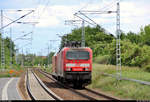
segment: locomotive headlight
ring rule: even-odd
[[[66,68],[66,71],[71,71],[71,68]]]
[[[85,68],[85,71],[88,71],[89,69],[90,68]]]
[[[88,63],[86,64],[80,64],[80,67],[90,67],[90,64]]]
[[[68,63],[67,62],[66,67],[75,67],[77,65],[73,63]]]

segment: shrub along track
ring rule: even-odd
[[[40,76],[41,75],[43,76],[39,78],[41,78],[41,79],[48,88],[49,88],[59,96],[65,100],[119,100],[119,99],[109,96],[106,95],[102,93],[99,93],[90,89],[86,88],[82,89],[74,89],[70,87],[59,82],[52,77],[51,74],[50,74],[39,69],[35,70],[34,70],[36,74]]]

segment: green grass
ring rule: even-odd
[[[4,72],[0,71],[0,78],[5,77],[11,77],[11,76],[8,72]]]
[[[115,96],[117,96],[124,99],[128,99],[145,100],[150,100],[150,86],[146,85],[144,85],[134,82],[124,80],[118,81],[114,78],[107,76],[102,75],[102,73],[116,74],[116,67],[112,65],[105,65],[97,64],[93,64],[92,80],[92,84],[87,87],[91,88],[100,89]],[[122,73],[123,77],[132,78],[140,80],[150,81],[150,73],[143,70],[139,68],[135,67],[122,67]]]
[[[37,75],[41,78],[42,78],[46,77],[42,74],[39,74]]]
[[[50,67],[43,68],[41,69],[45,69],[43,70],[49,73],[53,72],[52,71],[52,65],[48,66]]]
[[[19,77],[25,70],[26,69],[19,66],[14,66],[14,65],[10,68],[11,67],[6,67],[6,69],[2,70],[1,68],[0,71],[0,78],[3,77]]]

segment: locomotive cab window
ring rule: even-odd
[[[74,59],[79,59],[88,60],[90,58],[89,53],[88,51],[67,51],[66,56],[66,58],[71,60]]]

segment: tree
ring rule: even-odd
[[[136,33],[132,32],[124,33],[125,32],[121,31],[121,37],[120,35],[121,41],[120,40],[121,45],[121,57],[122,65],[131,66],[135,66],[144,67],[150,64],[150,25],[148,25],[143,28],[142,27],[140,33]],[[111,34],[106,33],[105,29],[104,29],[99,26],[93,27],[88,26],[86,27],[85,28],[85,45],[91,48],[93,52],[93,56],[95,60],[96,59],[97,62],[102,62],[98,60],[107,61],[108,61],[107,64],[111,64],[116,65],[116,38]],[[67,34],[67,36],[62,37],[62,40],[61,45],[63,45],[65,41],[65,40],[72,41],[81,41],[81,35],[82,29],[80,28],[78,29],[73,29],[71,33]],[[63,48],[63,47],[64,46],[60,47]]]
[[[16,64],[15,57],[16,50],[15,49],[15,45],[13,41],[8,37],[4,38],[3,38],[5,46],[4,44],[4,46],[5,54],[4,52],[5,56],[5,62],[6,68],[8,68],[10,64],[11,58],[9,57],[12,57],[12,64]],[[1,37],[1,33],[0,36],[0,50],[1,48],[1,42],[2,38]],[[11,55],[10,49],[11,47],[12,55],[13,56],[9,56]],[[0,55],[0,64],[1,62],[1,54]],[[1,53],[1,49],[0,52]]]
[[[140,35],[142,36],[142,40],[143,44],[149,45],[150,47],[150,25],[148,25],[143,28],[141,28]]]
[[[126,36],[126,39],[128,39],[133,43],[140,44],[142,41],[142,39],[140,35],[132,32],[128,32]]]
[[[105,45],[105,44],[109,43],[113,42],[112,41],[115,37],[111,34],[107,34],[104,29],[99,26],[93,27],[93,28],[89,26],[88,26],[86,27],[85,28],[85,45],[91,48],[92,48],[93,52],[93,55],[94,57],[98,55],[99,54],[101,54],[103,49]],[[66,35],[68,36],[63,36],[61,41],[61,45],[60,49],[62,49],[65,42],[66,41],[81,41],[82,29],[80,28],[78,29],[76,29],[72,30],[72,32],[68,34]]]

